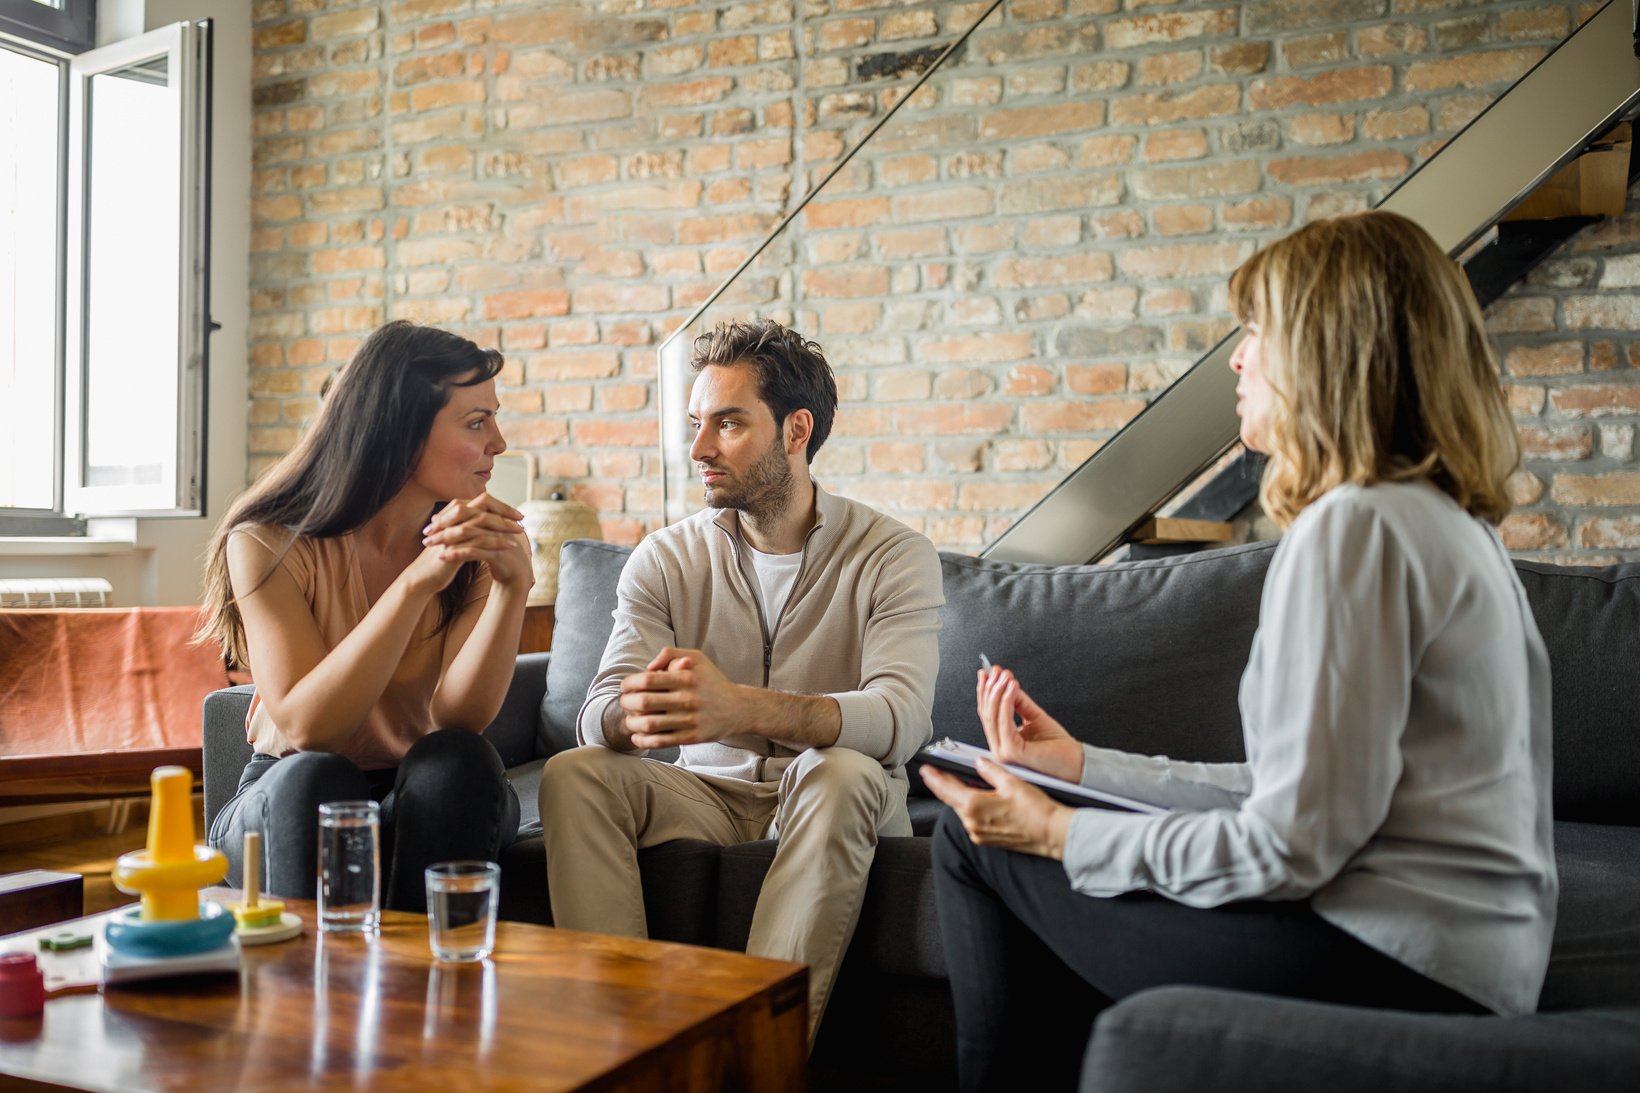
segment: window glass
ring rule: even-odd
[[[174,92],[167,80],[168,58],[164,56],[91,78],[88,96],[90,113],[86,274],[86,385],[85,486],[156,486],[175,480],[178,424],[177,385],[179,289],[180,136]]]
[[[55,507],[57,428],[57,348],[58,230],[60,79],[57,64],[0,47],[0,508],[51,509]]]

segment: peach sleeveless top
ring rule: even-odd
[[[430,703],[439,679],[444,650],[444,634],[438,631],[439,605],[435,598],[424,611],[404,655],[381,697],[337,752],[367,771],[395,767],[416,740],[437,728],[431,720]],[[278,563],[296,582],[307,601],[327,651],[336,647],[370,609],[352,533],[328,538],[296,538]],[[255,752],[281,757],[297,750],[282,734],[258,696],[254,696],[247,717],[247,737]],[[242,529],[277,555],[288,535],[280,529],[258,527]],[[487,597],[491,581],[488,571],[482,568],[468,595],[468,603]]]

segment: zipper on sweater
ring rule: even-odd
[[[774,754],[775,744],[772,739],[765,738],[762,742],[764,753],[758,760],[756,781],[760,782],[766,781],[766,766],[769,759]],[[772,657],[772,635],[765,637],[763,648],[763,688],[768,689],[770,680]],[[761,595],[756,595],[753,591],[759,605],[759,613],[761,618]]]
[[[780,616],[775,620],[773,628],[768,631],[764,646],[764,687],[768,689],[772,668],[772,647],[780,626],[793,598],[798,594],[806,570],[808,558],[807,550],[809,541],[820,527],[818,523],[805,534],[801,560],[790,590],[781,607]],[[761,595],[756,596],[761,618]]]
[[[801,560],[790,590],[781,607],[780,615],[774,620],[771,628],[763,610],[761,591],[754,575],[748,582],[748,590],[756,607],[765,637],[763,648],[763,688],[769,688],[772,671],[772,648],[782,621],[792,600],[800,589],[808,561],[807,548],[809,540],[818,529],[818,525],[809,530],[805,537]],[[729,540],[736,555],[736,568],[746,580],[737,543],[732,535]]]
[[[768,689],[772,659],[772,639],[764,613],[761,596],[754,576],[748,577],[744,568],[747,561],[742,554],[736,535],[730,533],[725,529],[719,529],[725,531],[735,562],[734,568],[738,577],[744,584],[757,613],[761,632],[764,636],[763,649],[763,688]],[[774,745],[772,740],[763,739],[764,754],[757,757],[754,781],[761,782],[766,780],[766,765],[772,754]]]
[[[735,559],[735,570],[746,584],[764,633],[763,656],[763,688],[769,688],[772,671],[772,646],[781,621],[792,598],[801,586],[808,559],[808,543],[821,526],[818,520],[805,535],[801,561],[791,589],[781,609],[781,618],[774,619],[774,627],[770,628],[763,610],[760,588],[754,576],[749,579],[744,569],[745,559],[741,553],[738,535],[720,527],[726,536]],[[765,739],[765,754],[758,758],[756,781],[764,781],[767,762],[773,755],[776,746],[773,740]]]

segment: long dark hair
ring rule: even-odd
[[[474,386],[496,377],[504,362],[501,354],[450,332],[401,320],[387,323],[368,337],[328,387],[315,418],[297,445],[234,503],[219,526],[206,555],[204,619],[196,640],[218,640],[229,666],[249,666],[244,630],[229,578],[225,549],[232,533],[250,524],[279,528],[289,534],[282,550],[301,537],[330,538],[358,529],[384,507],[410,480],[436,417],[448,401],[452,386]],[[474,578],[477,563],[467,563],[440,594],[440,632],[456,617]]]

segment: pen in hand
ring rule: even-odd
[[[982,671],[988,672],[993,668],[993,664],[985,653],[981,652],[979,656]],[[1024,724],[1013,717],[1008,718],[1012,723],[1016,733],[1023,736],[1024,732]]]

